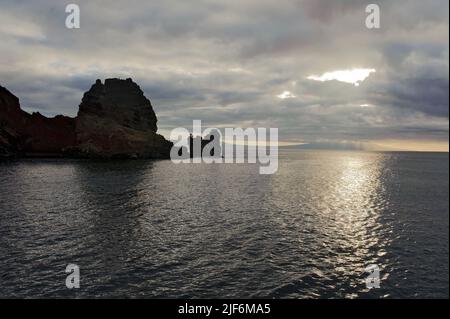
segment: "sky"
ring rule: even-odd
[[[49,116],[60,114],[75,116],[83,94],[97,79],[132,77],[151,101],[158,118],[159,132],[168,138],[171,130],[177,127],[192,128],[192,120],[202,120],[203,127],[278,127],[280,144],[304,144],[383,150],[449,151],[449,0],[377,0],[303,0],[291,1],[277,0],[155,1],[141,0],[114,1],[73,0],[81,9],[81,26],[78,30],[65,28],[65,2],[54,0],[29,1],[13,0],[0,0],[0,83],[20,98],[22,108]],[[367,15],[365,8],[370,3],[379,4],[381,16],[379,29],[367,29],[365,22]]]

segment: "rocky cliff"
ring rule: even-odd
[[[19,99],[6,89],[0,86],[0,157],[22,156],[27,157],[77,157],[100,158],[168,158],[172,144],[157,133],[157,119],[150,102],[144,95],[139,86],[130,79],[125,80],[117,79],[107,79],[103,84],[99,79],[84,96],[80,105],[77,117],[73,118],[59,115],[53,118],[48,118],[38,113],[30,114],[20,109]]]

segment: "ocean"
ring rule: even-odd
[[[260,175],[258,164],[175,164],[168,160],[135,160],[97,161],[58,159],[28,159],[0,162],[0,298],[57,298],[412,298],[449,298],[449,153],[309,151],[280,151],[278,172],[272,175]],[[80,289],[67,289],[65,267],[73,263],[80,268]],[[365,268],[374,264],[379,270],[379,288],[368,288],[365,281],[374,274]]]

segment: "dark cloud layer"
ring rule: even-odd
[[[402,142],[448,145],[449,85],[448,0],[421,1],[417,0],[377,1],[381,9],[381,30],[370,30],[365,27],[365,6],[374,1],[340,0],[271,1],[267,0],[179,1],[73,1],[81,7],[81,27],[78,31],[65,29],[65,3],[54,0],[32,1],[2,0],[0,4],[0,84],[7,87],[20,97],[24,108],[50,115],[60,113],[74,115],[83,94],[97,78],[132,77],[151,99],[159,118],[159,126],[164,135],[177,126],[189,127],[194,119],[202,119],[205,125],[220,127],[231,126],[263,126],[279,127],[282,141],[321,143],[365,143],[377,145],[385,141],[388,149]],[[319,82],[306,79],[309,75],[353,68],[372,68],[377,70],[358,86],[336,81]],[[287,99],[280,98],[283,92],[289,92]]]

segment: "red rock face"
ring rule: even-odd
[[[98,158],[127,157],[168,158],[172,144],[156,133],[157,128],[156,124],[157,120],[150,102],[144,95],[137,84],[131,80],[107,79],[103,85],[99,79],[86,94],[85,93],[76,118],[72,118],[60,115],[53,118],[48,118],[38,113],[30,114],[21,110],[18,98],[4,88],[0,86],[0,157],[15,156],[72,157],[91,157]]]
[[[24,151],[30,155],[43,156],[47,154],[50,155],[60,156],[66,148],[75,145],[76,141],[75,126],[75,119],[68,117],[59,115],[53,118],[48,118],[38,113],[33,113],[26,123],[25,130]]]
[[[63,116],[57,116],[53,118],[48,118],[38,113],[30,114],[20,109],[19,99],[6,89],[0,86],[0,155],[43,156],[62,156],[63,148],[74,145],[76,140],[75,131],[75,119]]]

